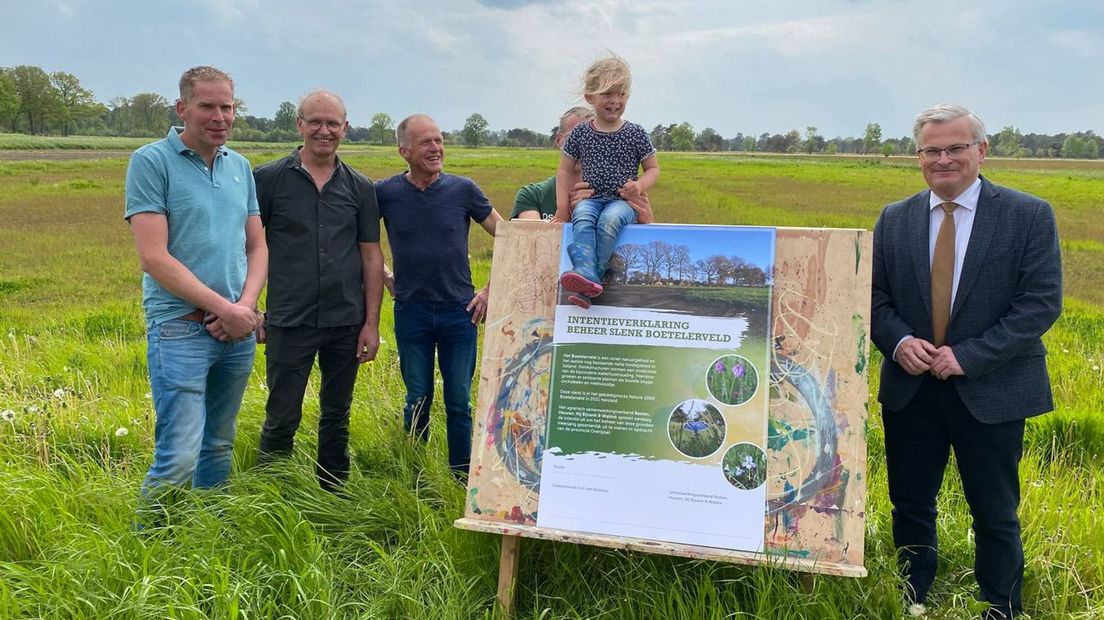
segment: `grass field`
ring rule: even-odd
[[[0,618],[480,618],[492,616],[497,568],[497,539],[452,528],[451,521],[462,514],[464,494],[446,469],[442,428],[436,427],[427,451],[408,445],[399,421],[402,393],[387,301],[380,329],[385,341],[377,361],[364,368],[356,389],[351,444],[356,468],[344,499],[321,493],[312,479],[317,400],[309,396],[296,459],[276,469],[253,470],[265,395],[260,357],[242,408],[232,482],[222,491],[186,494],[169,528],[139,537],[130,531],[137,490],[151,455],[153,421],[146,374],[137,259],[122,215],[125,156],[79,159],[0,160]],[[991,180],[1049,198],[1057,211],[1065,261],[1066,306],[1062,319],[1046,337],[1058,411],[1029,421],[1023,466],[1023,521],[1027,563],[1026,600],[1032,618],[1104,618],[1104,454],[1104,200],[1104,162],[990,161],[982,166]],[[523,544],[518,600],[520,618],[894,618],[902,614],[895,583],[878,406],[871,398],[866,579],[821,578],[807,595],[793,573],[526,540]],[[910,159],[663,154],[663,178],[654,193],[657,221],[871,228],[882,205],[921,189],[921,177]],[[976,617],[969,518],[957,477],[949,471],[940,507],[941,565],[931,618]],[[475,178],[506,217],[518,186],[549,176],[556,167],[555,152],[505,149],[451,149],[446,169]],[[392,149],[364,147],[346,150],[346,160],[375,179],[399,172],[404,165]],[[473,230],[471,248],[476,280],[485,282],[492,243],[482,230]],[[274,159],[280,151],[249,151],[253,163]]]

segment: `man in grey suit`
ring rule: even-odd
[[[1022,455],[1025,419],[1054,408],[1041,337],[1060,315],[1062,293],[1060,256],[1055,218],[1050,205],[1037,197],[994,185],[978,173],[988,147],[984,124],[962,106],[943,104],[919,113],[913,128],[920,166],[929,189],[885,207],[875,227],[871,324],[873,342],[884,355],[879,394],[882,409],[890,499],[893,505],[893,535],[911,603],[923,604],[936,571],[936,498],[952,447],[972,516],[976,542],[975,574],[984,600],[991,604],[984,618],[1010,618],[1020,616],[1024,561],[1017,510],[1019,502],[1018,464]]]

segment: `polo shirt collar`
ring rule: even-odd
[[[195,153],[193,149],[184,144],[180,136],[184,128],[174,126],[169,129],[166,139],[173,148],[174,151],[182,154]],[[229,151],[223,144],[217,148],[217,154],[224,156],[228,154]]]

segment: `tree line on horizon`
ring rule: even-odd
[[[143,92],[130,96],[116,96],[104,104],[73,75],[62,71],[48,72],[37,66],[0,67],[0,130],[35,135],[76,135],[140,137],[159,137],[178,120],[173,103],[158,93]],[[656,148],[661,151],[744,152],[905,155],[915,153],[915,144],[910,136],[883,138],[879,123],[868,123],[861,137],[824,138],[815,126],[807,126],[803,134],[795,128],[783,134],[737,134],[726,138],[709,126],[697,132],[689,122],[656,125],[649,133]],[[1090,131],[1052,134],[1024,133],[1009,125],[990,137],[990,154],[1005,157],[1024,157],[1098,159],[1104,150],[1104,138]],[[462,129],[444,132],[446,143],[472,147],[489,146],[552,148],[556,126],[544,133],[526,128],[492,130],[484,115],[475,112],[467,118]],[[233,139],[242,141],[291,142],[299,140],[295,127],[296,107],[291,101],[281,102],[271,118],[249,114],[245,102],[238,100]],[[393,146],[395,121],[385,112],[374,113],[368,126],[351,126],[346,141]]]

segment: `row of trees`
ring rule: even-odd
[[[670,244],[656,239],[647,244],[621,244],[611,259],[606,281],[625,284],[661,284],[685,286],[689,285],[759,287],[766,286],[769,281],[766,271],[738,256],[711,255],[694,261],[688,246]]]
[[[144,92],[128,97],[120,95],[103,104],[71,74],[60,71],[49,73],[37,66],[24,65],[0,69],[0,129],[31,134],[70,134],[156,137],[162,135],[168,126],[179,122],[172,103],[160,94]],[[916,146],[910,136],[883,139],[880,125],[868,122],[862,137],[824,138],[815,126],[807,126],[803,134],[795,129],[784,134],[736,135],[725,138],[709,126],[697,133],[689,122],[655,126],[650,133],[656,149],[670,151],[729,151],[790,153],[913,154]],[[1067,134],[1025,134],[1010,126],[990,137],[992,155],[1011,157],[1056,157],[1096,159],[1104,152],[1104,138],[1090,131]],[[462,129],[445,132],[446,143],[473,146],[551,147],[555,126],[545,134],[525,128],[493,131],[484,115],[475,112],[467,118]],[[295,129],[296,106],[290,101],[281,102],[272,118],[249,115],[245,103],[238,100],[235,140],[285,142],[299,139]],[[376,144],[394,144],[394,121],[387,113],[375,113],[367,127],[351,126],[347,140]]]
[[[868,123],[862,137],[840,137],[827,139],[820,135],[816,127],[808,126],[803,135],[795,129],[783,134],[737,135],[726,139],[709,127],[696,134],[690,124],[685,122],[677,125],[657,125],[651,132],[652,141],[659,150],[686,151],[727,151],[826,154],[848,153],[859,154],[910,155],[915,152],[916,144],[910,136],[883,139],[879,123]],[[1104,151],[1104,138],[1091,131],[1050,135],[1033,133],[1024,135],[1016,127],[1008,126],[998,133],[989,135],[991,154],[1004,157],[1027,157],[1097,159]]]
[[[39,67],[23,65],[8,69],[0,67],[0,121],[14,132],[21,130],[34,134],[51,132],[67,135],[83,120],[102,114],[107,111],[106,107],[96,102],[92,93],[81,86],[79,80],[71,74],[59,71],[48,74]]]
[[[892,138],[883,140],[880,126],[876,123],[868,123],[863,138],[841,137],[826,139],[820,135],[816,126],[807,126],[804,136],[795,129],[783,134],[763,133],[757,136],[739,133],[729,138],[723,138],[715,129],[708,127],[697,133],[689,122],[657,126],[651,130],[651,138],[657,149],[676,151],[703,151],[708,152],[727,151],[797,153],[835,153],[881,154],[885,155],[914,153],[914,142],[907,136],[897,139]]]

